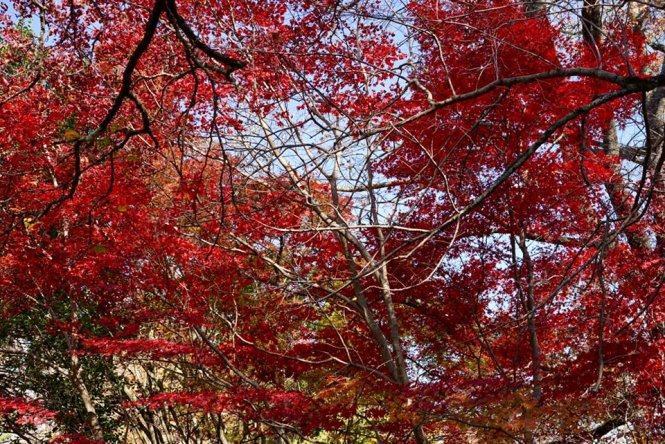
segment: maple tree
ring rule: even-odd
[[[135,0],[1,1],[0,7],[0,430],[23,442],[581,442],[616,436],[636,443],[665,440],[665,179],[665,78],[663,5],[656,2],[545,2],[414,0]]]

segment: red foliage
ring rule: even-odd
[[[55,417],[55,413],[44,408],[35,402],[12,398],[0,398],[0,416],[6,416],[10,415],[16,417],[16,423],[22,425],[27,424],[38,425],[51,420]]]
[[[74,382],[80,359],[97,358],[111,366],[150,368],[130,382],[143,388],[141,378],[163,377],[166,382],[121,403],[131,410],[176,407],[192,415],[222,413],[254,427],[316,437],[318,433],[378,433],[385,441],[422,441],[427,434],[454,441],[549,438],[589,439],[589,426],[620,416],[655,437],[663,433],[665,229],[663,225],[662,162],[622,160],[620,150],[609,150],[611,135],[629,136],[631,124],[649,132],[642,105],[665,81],[650,74],[656,60],[644,30],[627,18],[607,23],[597,45],[571,35],[567,21],[525,11],[523,2],[483,0],[463,3],[415,0],[389,18],[383,2],[237,1],[100,1],[92,2],[11,2],[19,16],[43,19],[51,31],[46,42],[20,28],[8,12],[0,20],[0,311],[9,323],[33,312],[44,315],[32,333],[64,345]],[[21,426],[57,419],[55,413],[28,402],[0,398],[0,414],[17,416]],[[87,405],[88,435],[62,435],[53,442],[100,442]]]

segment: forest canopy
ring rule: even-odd
[[[0,0],[0,442],[53,443],[482,443],[663,442],[665,432],[665,4],[660,0],[634,1],[586,0],[542,2],[537,0]]]

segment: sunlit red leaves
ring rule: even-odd
[[[164,20],[130,80],[132,93],[103,133],[95,132],[120,89],[130,50],[138,44],[152,1],[134,2],[137,14],[126,14],[120,2],[100,1],[94,7],[48,5],[57,44],[36,55],[28,38],[8,25],[2,36],[0,91],[13,99],[0,105],[0,223],[6,228],[0,265],[0,297],[3,316],[69,303],[89,311],[89,320],[49,319],[43,334],[75,337],[77,355],[198,366],[229,384],[221,391],[199,379],[188,391],[158,393],[132,404],[156,409],[172,405],[203,412],[230,413],[248,421],[280,421],[306,435],[320,429],[337,430],[356,414],[384,436],[401,440],[422,420],[426,430],[456,439],[474,434],[488,440],[527,432],[547,420],[563,429],[577,426],[575,415],[598,419],[614,406],[626,379],[647,423],[659,420],[663,370],[663,262],[659,252],[632,250],[623,234],[610,233],[620,215],[609,212],[608,188],[623,181],[621,160],[603,146],[610,125],[625,127],[635,115],[637,97],[627,97],[597,108],[561,128],[485,202],[444,230],[436,231],[479,195],[557,120],[618,86],[590,77],[560,77],[506,87],[429,112],[403,126],[400,120],[428,110],[430,103],[472,91],[499,79],[579,66],[640,77],[653,62],[641,33],[622,23],[608,24],[605,41],[594,49],[542,17],[527,16],[518,2],[490,1],[443,5],[437,1],[413,1],[407,7],[418,47],[408,64],[397,34],[371,20],[355,24],[347,17],[372,17],[372,6],[361,2],[178,1],[181,14],[210,46],[247,64],[228,79],[201,50],[188,46]],[[236,140],[265,121],[278,128],[300,129],[323,115],[343,126],[343,143],[372,125],[394,125],[378,151],[386,151],[372,167],[386,178],[399,180],[387,193],[405,198],[391,223],[404,227],[348,229],[357,237],[341,238],[345,222],[365,223],[352,209],[360,200],[331,198],[331,184],[305,176],[294,181],[289,172],[241,174],[244,158]],[[408,361],[410,384],[396,384],[374,340],[392,335],[383,289],[388,285]],[[30,402],[0,399],[0,411],[26,422],[54,417]],[[656,237],[664,233],[658,218],[664,202],[655,199],[653,212],[622,230]],[[536,330],[541,351],[542,401],[533,400],[531,328]],[[391,253],[385,268],[387,283],[377,282],[373,260],[382,255],[381,246]],[[354,284],[379,322],[370,333]],[[146,119],[151,123],[124,145],[118,145]],[[61,442],[83,442],[84,437],[63,437]]]
[[[41,406],[37,402],[31,401],[27,401],[22,399],[8,398],[0,398],[0,416],[7,417],[13,417],[18,424],[22,425],[27,424],[38,425],[51,420],[55,417],[56,413],[48,410]]]

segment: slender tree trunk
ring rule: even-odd
[[[391,376],[396,382],[400,382],[400,375],[394,361],[387,338],[381,330],[369,306],[357,277],[358,271],[349,248],[348,243],[344,237],[340,234],[339,239],[346,259],[347,265],[352,276],[352,286],[356,300],[361,316],[364,318],[372,336],[379,349],[381,356],[388,368]]]
[[[656,227],[665,227],[665,181],[662,173],[663,163],[665,160],[665,88],[661,87],[651,92],[648,96],[646,107],[647,145],[647,155],[644,161],[646,166],[651,174],[654,190],[653,202],[657,208],[660,206],[660,211],[656,211],[654,215]],[[656,233],[656,250],[661,257],[665,257],[665,232]],[[662,58],[660,70],[660,74],[665,76],[665,57]]]
[[[83,378],[83,370],[77,354],[74,338],[68,335],[68,341],[70,350],[70,365],[69,372],[70,378],[74,387],[77,392],[86,412],[86,418],[93,438],[98,441],[103,442],[104,436],[92,398]]]
[[[368,183],[368,190],[370,201],[372,223],[377,226],[377,239],[379,247],[379,256],[380,266],[375,274],[380,284],[382,296],[387,312],[392,346],[395,357],[395,361],[396,373],[398,374],[400,383],[405,386],[409,384],[409,379],[406,362],[406,355],[403,349],[398,320],[393,299],[386,260],[385,245],[385,238],[383,230],[380,226],[379,211],[373,185],[373,176],[372,163],[369,158],[367,161]],[[413,430],[415,439],[418,444],[423,444],[428,442],[422,425],[416,425]]]
[[[617,166],[614,172],[614,182],[605,182],[604,186],[617,219],[624,220],[632,215],[632,204],[628,187],[621,175],[621,167]],[[613,120],[605,135],[604,147],[607,154],[618,158],[620,155],[620,147],[615,123]],[[642,249],[647,247],[648,243],[648,239],[644,233],[630,231],[626,231],[626,235],[628,243],[633,249]]]
[[[522,253],[523,260],[527,273],[527,290],[525,293],[525,298],[527,313],[527,323],[528,327],[531,356],[533,385],[533,390],[532,395],[535,402],[540,403],[542,396],[542,390],[541,383],[542,379],[541,370],[541,365],[542,355],[537,332],[536,319],[536,312],[533,264],[526,243],[523,233],[519,240],[519,246]]]
[[[581,15],[582,21],[582,34],[585,41],[594,48],[597,49],[598,46],[602,37],[602,4],[597,0],[583,0],[583,6]]]

